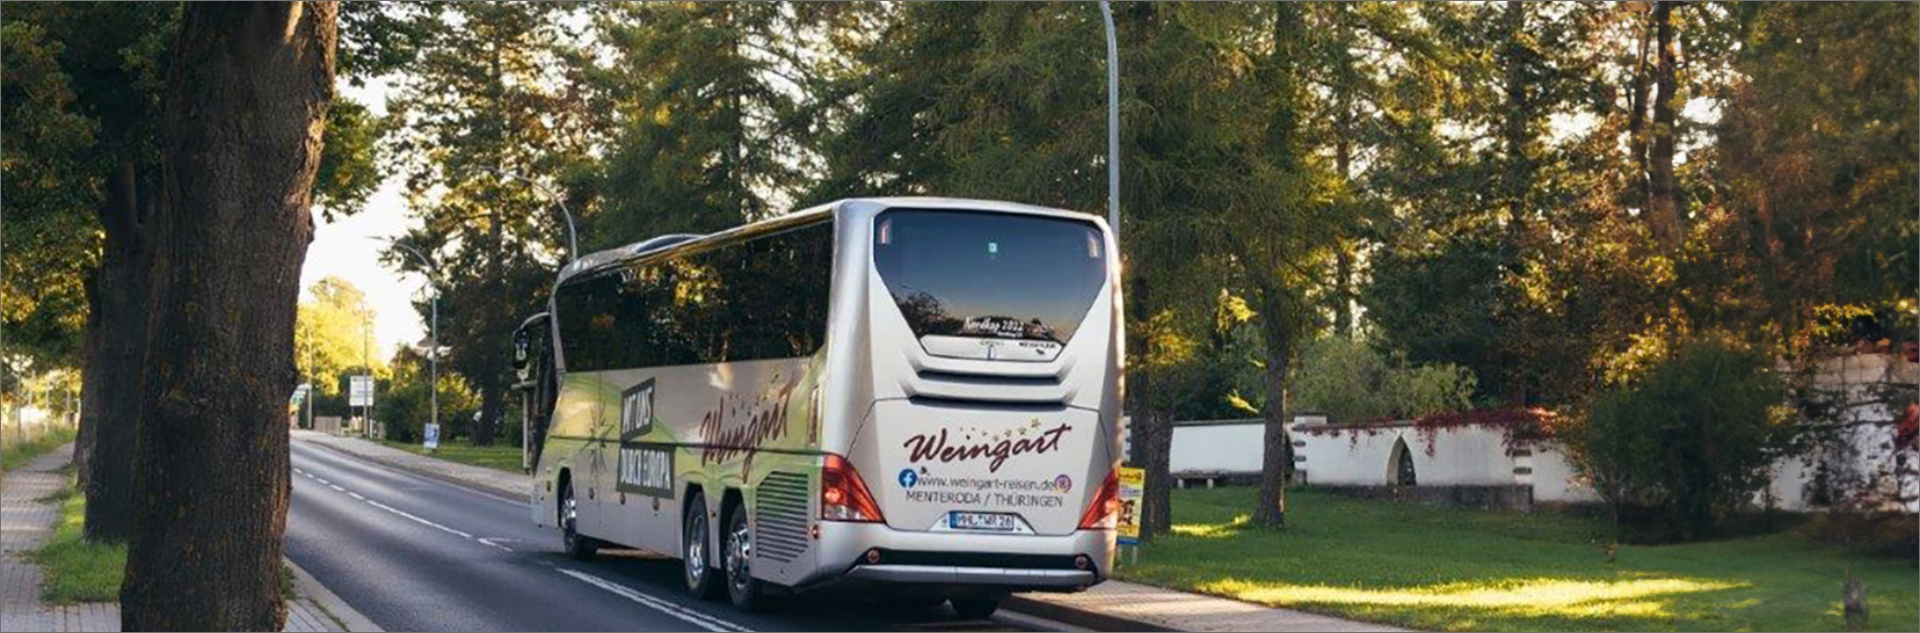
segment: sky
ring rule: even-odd
[[[328,275],[341,277],[366,293],[370,306],[375,312],[374,337],[380,358],[387,358],[402,344],[418,341],[426,336],[426,325],[410,304],[415,297],[427,297],[425,278],[417,274],[404,274],[381,265],[379,258],[383,239],[401,235],[411,223],[400,177],[391,174],[358,212],[327,222],[319,212],[314,213],[316,230],[303,267],[301,279],[302,299],[306,299],[306,289]],[[375,79],[360,87],[342,84],[341,89],[344,95],[366,105],[376,115],[385,115],[389,83]]]

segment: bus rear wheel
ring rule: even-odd
[[[683,529],[682,557],[685,579],[689,593],[700,600],[713,600],[719,597],[723,588],[720,580],[714,577],[706,505],[703,495],[696,493],[689,498],[686,508]]]
[[[728,528],[723,534],[723,565],[726,572],[729,599],[738,608],[748,611],[758,611],[766,605],[766,594],[762,581],[751,577],[751,565],[753,541],[745,507],[737,505],[729,512]]]
[[[559,521],[562,531],[563,547],[568,556],[577,560],[592,560],[598,551],[598,543],[592,538],[579,534],[577,528],[579,513],[578,503],[570,483],[566,482],[561,485],[559,505]]]

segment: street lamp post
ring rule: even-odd
[[[430,301],[430,348],[429,352],[430,376],[430,420],[432,424],[438,425],[438,412],[437,399],[438,383],[437,360],[439,348],[437,338],[437,304],[441,293],[433,278],[434,265],[431,260],[419,251],[394,239],[390,244],[415,257],[428,271],[426,276],[428,285],[432,293]]]
[[[578,256],[577,238],[574,217],[564,202],[564,198],[533,179],[505,169],[489,167],[476,167],[476,169],[502,177],[517,180],[527,184],[554,201],[561,210],[566,223],[569,249],[569,262],[577,260]]]
[[[362,407],[363,429],[363,437],[369,440],[373,439],[371,411],[372,407],[372,383],[370,359],[370,341],[371,319],[370,314],[363,314],[363,382],[367,385],[369,396]]]
[[[1120,233],[1120,193],[1118,88],[1119,62],[1117,51],[1117,39],[1110,2],[1103,0],[1099,3],[1104,22],[1107,51],[1107,90],[1108,120],[1109,224],[1117,245]]]

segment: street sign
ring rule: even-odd
[[[311,384],[303,383],[297,386],[291,397],[290,402],[291,406],[296,407],[301,406],[309,395],[311,390]]]
[[[350,376],[349,406],[358,407],[371,407],[374,403],[374,384],[371,376],[361,375]]]
[[[424,446],[428,449],[437,449],[439,441],[440,430],[438,423],[428,423],[424,425]]]
[[[1144,470],[1139,468],[1120,467],[1118,471],[1120,514],[1117,527],[1117,542],[1122,545],[1137,545],[1139,541],[1140,528],[1139,524],[1140,508],[1144,493]]]

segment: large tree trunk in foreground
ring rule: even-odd
[[[109,178],[107,196],[98,211],[106,236],[101,265],[91,286],[83,388],[82,440],[77,447],[75,460],[87,499],[84,527],[86,538],[95,541],[124,541],[131,535],[133,519],[133,453],[142,414],[142,380],[146,373],[150,306],[156,238],[153,222],[159,202],[154,171],[126,163]]]
[[[296,380],[293,340],[299,274],[312,230],[308,206],[321,151],[323,120],[332,96],[337,6],[329,3],[188,3],[165,90],[167,107],[162,134],[166,195],[150,352],[146,416],[141,426],[136,461],[136,524],[121,592],[122,623],[125,630],[281,630],[287,613],[280,587],[282,542],[289,491],[287,399]]]

